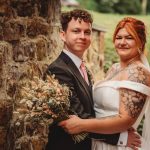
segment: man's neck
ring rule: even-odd
[[[74,52],[74,51],[67,49],[69,48],[63,48],[70,53],[71,53],[77,57],[79,57],[82,61],[83,57],[83,53],[79,52]]]

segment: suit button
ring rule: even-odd
[[[120,144],[123,145],[123,143],[124,142],[120,141]]]

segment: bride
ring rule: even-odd
[[[143,22],[134,18],[128,17],[121,20],[118,24],[114,33],[113,40],[115,47],[117,53],[120,59],[119,63],[113,65],[107,74],[105,80],[97,82],[93,87],[93,91],[94,107],[96,114],[96,119],[81,119],[76,116],[71,116],[71,118],[67,120],[60,123],[69,133],[74,134],[81,132],[103,133],[106,134],[115,133],[128,130],[132,128],[137,129],[138,126],[144,115],[145,115],[144,128],[143,127],[142,145],[141,150],[148,150],[150,145],[150,133],[148,130],[148,125],[150,122],[150,85],[150,68],[146,58],[144,55],[144,50],[146,41],[145,26]],[[99,140],[93,139],[92,142],[92,150],[128,150],[132,148],[127,147],[123,147],[111,145]],[[133,149],[137,149],[133,145]]]

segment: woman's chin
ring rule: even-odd
[[[118,50],[117,53],[120,57],[127,57],[128,53],[128,51],[126,50]]]

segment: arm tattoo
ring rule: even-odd
[[[127,78],[131,81],[138,82],[139,83],[146,84],[146,78],[147,76],[144,70],[142,70],[144,69],[138,66],[134,67],[136,68],[130,68],[128,74],[129,72],[129,77]]]
[[[140,113],[145,103],[146,97],[147,96],[138,92],[133,91],[126,89],[122,89],[121,92],[121,100],[125,107],[125,110],[129,113],[127,114],[133,118],[138,117],[138,116]]]
[[[122,89],[121,92],[121,100],[122,102],[125,106],[125,108],[129,115],[134,118],[138,116],[142,110],[143,106],[144,106],[145,102],[147,96],[139,92],[138,92],[131,90],[126,89]],[[130,68],[128,71],[129,77],[128,75],[128,80],[135,82],[141,83],[146,85],[146,81],[148,76],[145,72],[143,68],[139,66],[135,66],[134,68]]]

